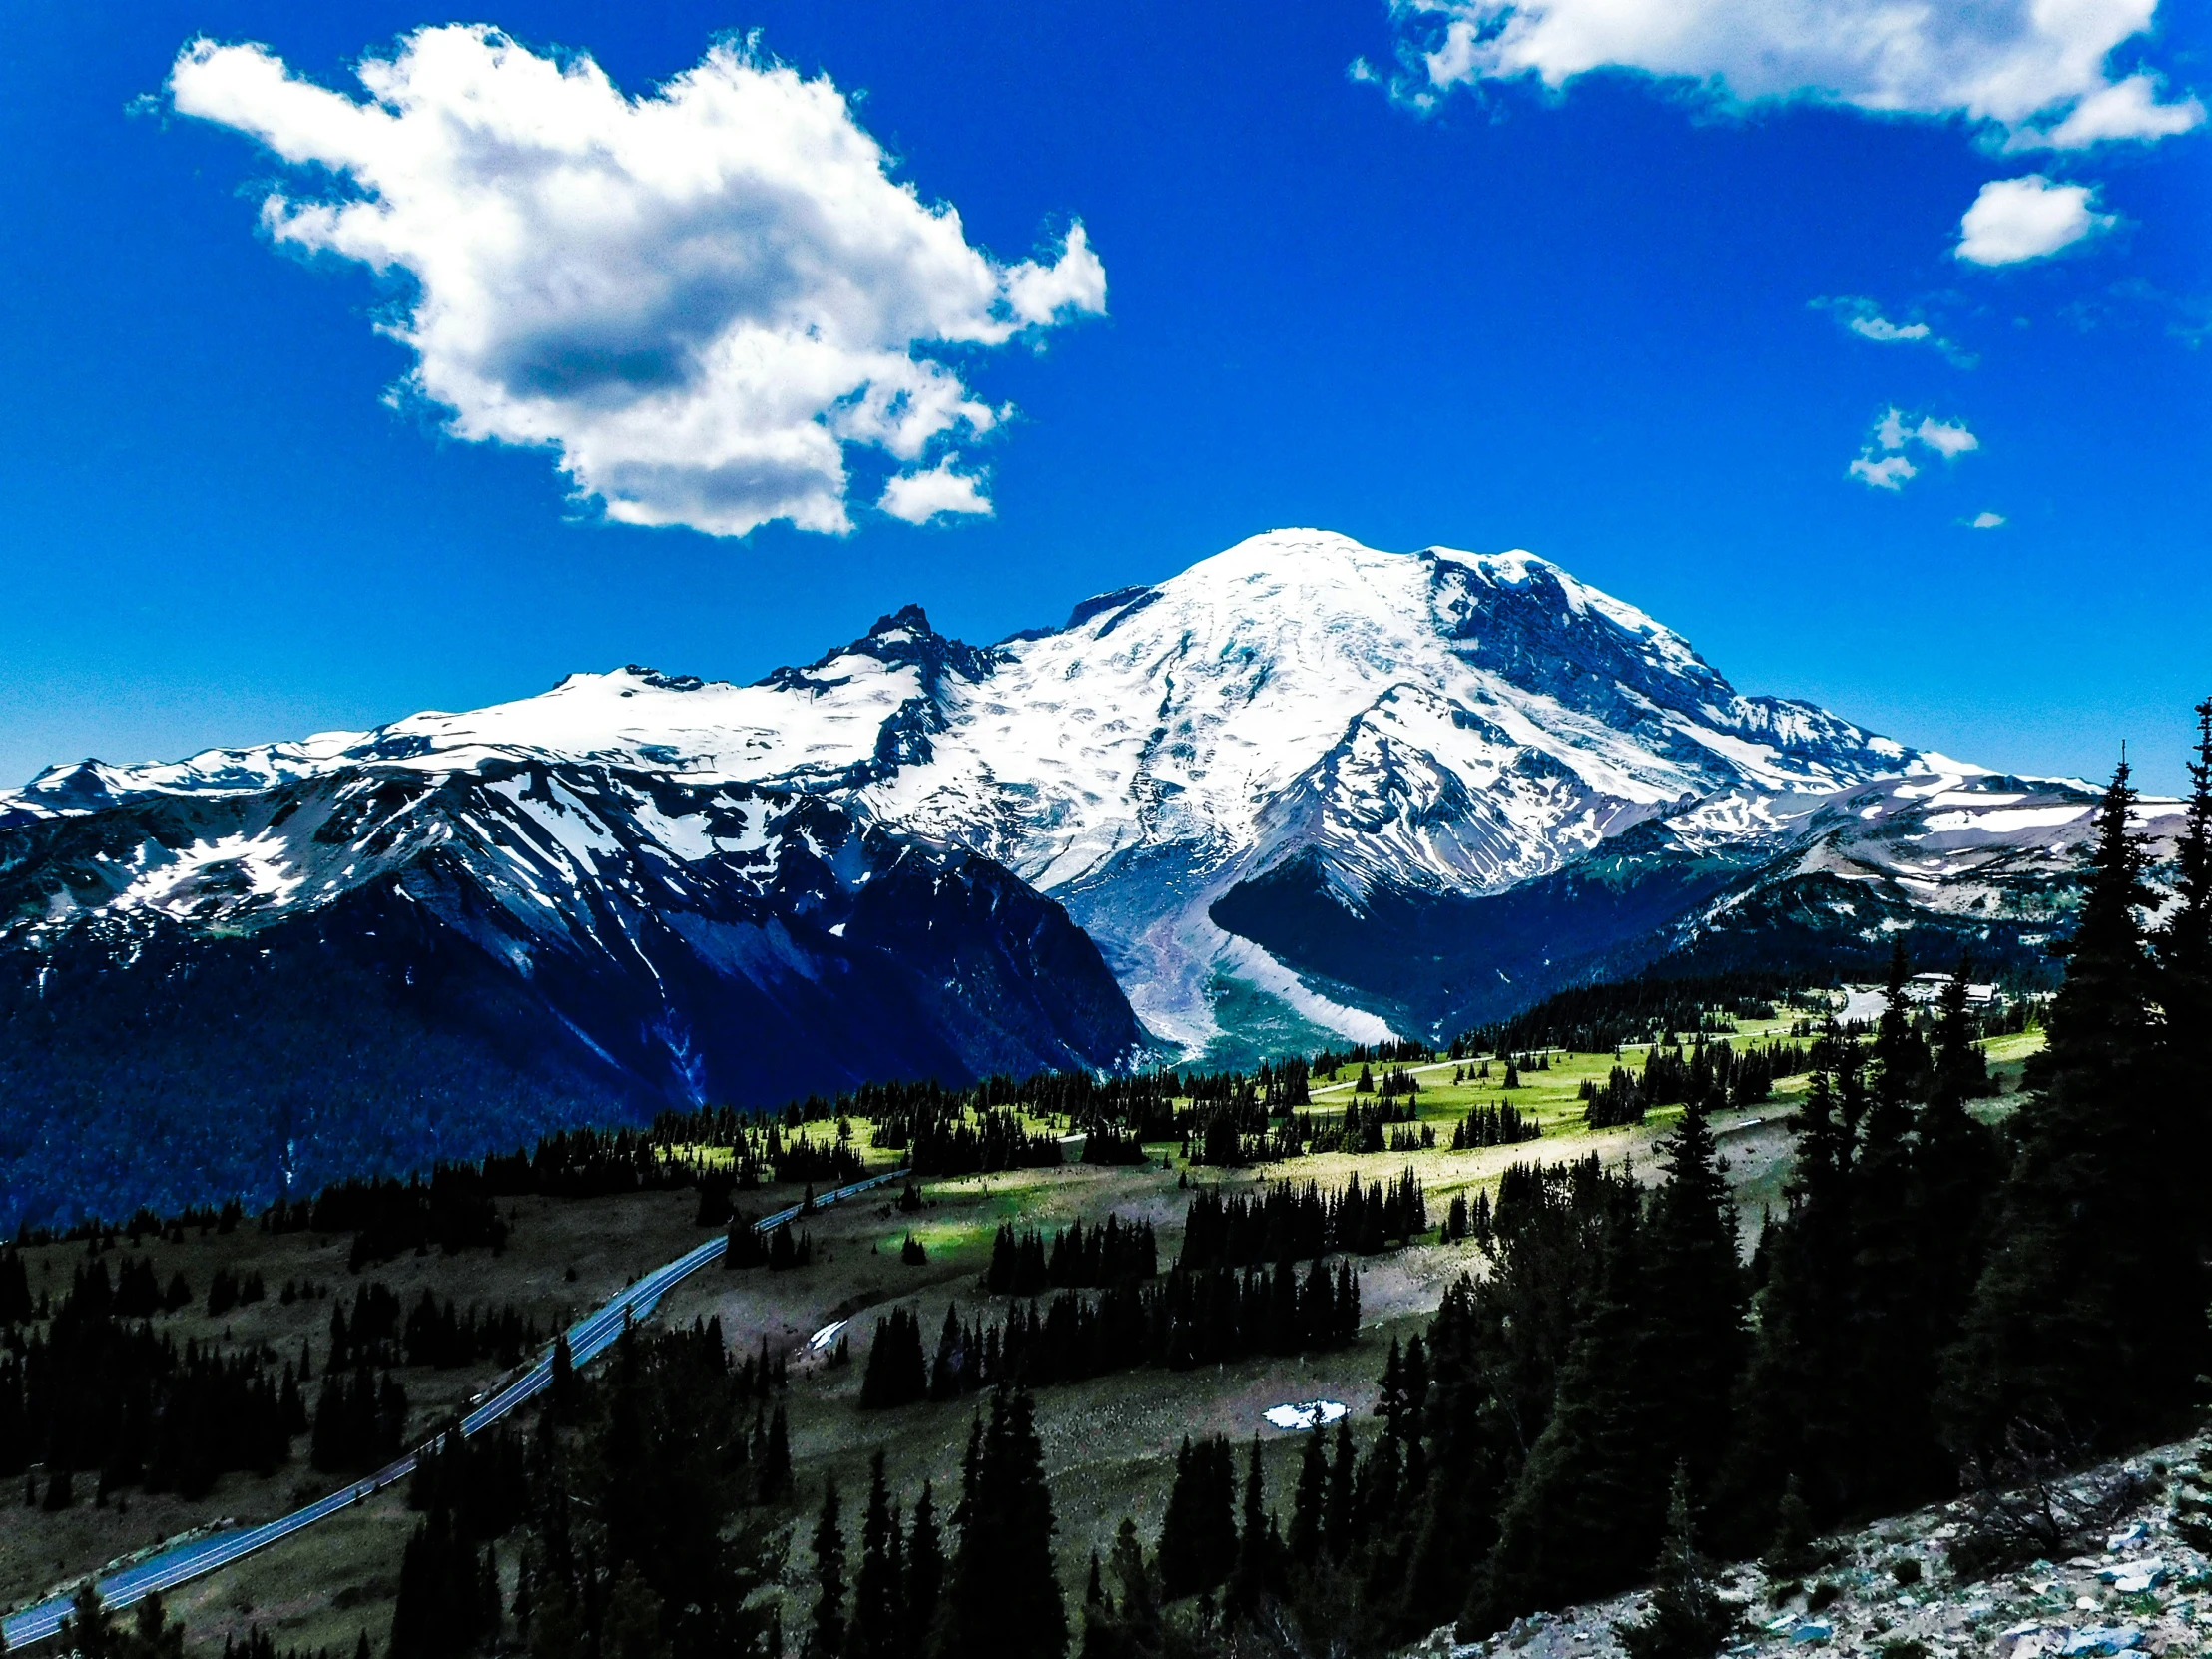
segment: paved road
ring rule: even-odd
[[[97,1582],[105,1605],[118,1608],[226,1566],[347,1507],[412,1472],[421,1447],[374,1474],[280,1518],[253,1528],[220,1533],[159,1553]],[[612,1346],[628,1321],[648,1318],[668,1289],[725,1254],[728,1234],[719,1235],[642,1278],[566,1333],[575,1365],[583,1366]],[[550,1351],[461,1421],[461,1433],[470,1436],[503,1418],[550,1385],[552,1356]],[[10,1651],[54,1634],[72,1604],[65,1598],[41,1603],[0,1621],[0,1630]],[[819,1209],[907,1176],[903,1168],[830,1191],[814,1199]],[[757,1221],[755,1229],[765,1233],[801,1215],[802,1206],[793,1206]]]

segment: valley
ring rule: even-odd
[[[735,1357],[767,1349],[790,1365],[787,1404],[800,1514],[827,1476],[857,1492],[871,1448],[884,1448],[897,1486],[954,1488],[973,1399],[861,1412],[856,1402],[876,1318],[911,1308],[932,1341],[949,1302],[971,1318],[994,1303],[979,1290],[998,1229],[1146,1221],[1158,1232],[1163,1270],[1177,1255],[1192,1189],[1259,1190],[1269,1181],[1380,1182],[1412,1170],[1424,1191],[1430,1225],[1412,1244],[1354,1260],[1360,1275],[1360,1340],[1348,1349],[1184,1371],[1149,1368],[1039,1389],[1038,1418],[1059,1527],[1058,1560],[1072,1606],[1090,1549],[1106,1553],[1125,1513],[1150,1537],[1160,1522],[1167,1458],[1184,1434],[1262,1435],[1271,1498],[1287,1504],[1303,1437],[1264,1425],[1261,1412],[1291,1399],[1340,1399],[1366,1424],[1384,1349],[1422,1329],[1453,1278],[1485,1267],[1480,1243],[1437,1235],[1452,1198],[1491,1194],[1509,1164],[1599,1158],[1653,1177],[1652,1148],[1681,1112],[1661,1106],[1634,1127],[1593,1131],[1583,1125],[1582,1085],[1606,1080],[1615,1055],[1557,1052],[1503,1088],[1503,1057],[1415,1065],[1417,1118],[1399,1128],[1433,1133],[1441,1146],[1375,1153],[1319,1153],[1233,1170],[1191,1163],[1174,1142],[1149,1145],[1144,1166],[1010,1170],[921,1181],[919,1210],[901,1210],[894,1194],[809,1218],[815,1261],[791,1271],[705,1269],[665,1296],[653,1325],[673,1329],[717,1319]],[[500,1202],[511,1229],[500,1249],[400,1255],[349,1272],[343,1234],[260,1231],[254,1219],[111,1246],[102,1261],[150,1257],[162,1282],[179,1273],[202,1298],[153,1322],[165,1334],[219,1348],[327,1359],[331,1310],[376,1283],[410,1309],[426,1290],[463,1308],[507,1308],[546,1333],[702,1239],[697,1192],[680,1188],[600,1198],[515,1197]],[[382,1641],[398,1580],[398,1555],[414,1524],[403,1482],[283,1543],[171,1593],[168,1604],[197,1645],[264,1629],[283,1644],[345,1652],[363,1629]],[[228,1473],[197,1499],[125,1488],[96,1505],[85,1475],[68,1509],[0,1506],[0,1590],[21,1605],[133,1551],[204,1526],[266,1520],[328,1487],[296,1440],[292,1460],[268,1477]],[[1790,1110],[1807,1079],[1782,1078],[1769,1105],[1715,1117],[1748,1250],[1779,1191],[1792,1149]],[[484,1366],[395,1366],[407,1394],[406,1444],[417,1442],[489,1385]],[[1542,1126],[1539,1140],[1452,1152],[1453,1126],[1506,1102]],[[23,1248],[30,1290],[57,1301],[88,1258],[82,1242]],[[203,1295],[219,1274],[260,1277],[266,1296],[211,1317]],[[1998,1078],[2012,1085],[2039,1032],[1989,1042]],[[1357,1066],[1313,1085],[1317,1118],[1355,1097]],[[761,1213],[802,1197],[798,1186],[737,1194],[741,1213]],[[1787,1040],[1792,1018],[1743,1022],[1732,1044]],[[854,1361],[842,1366],[809,1339],[841,1321]],[[863,1119],[852,1139],[868,1168],[896,1167]],[[787,1587],[795,1620],[804,1597],[804,1551],[792,1552]],[[899,1259],[910,1235],[927,1255],[919,1266]]]

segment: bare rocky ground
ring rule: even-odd
[[[1980,1504],[1964,1498],[1821,1541],[1831,1563],[1799,1577],[1777,1577],[1753,1562],[1722,1569],[1724,1592],[1740,1609],[1742,1624],[1724,1659],[1774,1659],[1781,1655],[1845,1654],[1883,1659],[2082,1659],[2091,1655],[2195,1655],[2212,1635],[2212,1443],[2183,1442]],[[1446,1626],[1407,1652],[1412,1659],[1621,1659],[1615,1625],[1641,1618],[1649,1598],[1641,1593],[1525,1618],[1497,1636],[1462,1644]],[[1975,1572],[1955,1570],[1977,1547],[1997,1542],[2014,1564]],[[2055,1520],[2058,1548],[2036,1553],[2026,1528]]]

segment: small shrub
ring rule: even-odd
[[[1815,1585],[1807,1597],[1807,1612],[1818,1613],[1834,1603],[1841,1594],[1840,1586],[1830,1580],[1823,1580]]]

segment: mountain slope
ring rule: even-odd
[[[977,648],[937,635],[917,606],[888,615],[853,643],[745,687],[631,669],[573,676],[537,698],[147,768],[58,767],[0,800],[0,942],[25,985],[57,951],[101,951],[128,978],[142,929],[178,939],[352,951],[411,991],[419,964],[384,948],[399,916],[420,917],[418,955],[469,962],[470,996],[411,999],[430,1018],[457,999],[472,1030],[547,1033],[504,1041],[531,1088],[644,1106],[706,1098],[761,1101],[858,1076],[1112,1064],[1162,1045],[1228,1062],[1333,1036],[1445,1035],[1581,977],[1669,960],[1860,961],[1911,927],[1924,959],[2030,965],[2063,918],[2089,799],[2081,786],[1991,775],[1874,734],[1806,703],[1740,694],[1677,633],[1530,554],[1384,553],[1321,531],[1258,536],[1160,583],[1085,601],[1064,625]]]
[[[55,1203],[309,1187],[335,1174],[505,1148],[564,1122],[642,1117],[669,1105],[772,1103],[876,1077],[976,1075],[1122,1063],[1145,1039],[1094,945],[1057,906],[978,853],[894,834],[829,800],[482,750],[430,768],[374,760],[178,792],[65,779],[76,800],[57,813],[54,790],[0,830],[0,1082],[12,1104],[0,1147],[0,1210],[42,1212]],[[160,1195],[145,1191],[146,1169],[167,1172]],[[118,1146],[141,1154],[118,1173]]]

